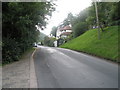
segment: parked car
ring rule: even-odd
[[[37,47],[37,44],[35,43],[34,42],[33,47]]]

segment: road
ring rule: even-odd
[[[49,47],[39,46],[41,47],[38,47],[34,55],[34,60],[36,76],[37,78],[38,88],[117,88],[118,86],[118,65],[114,63],[109,62],[105,60],[85,54],[70,50],[66,49]]]

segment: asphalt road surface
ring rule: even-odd
[[[38,88],[118,88],[118,65],[99,58],[88,55],[74,51],[66,49],[58,48],[54,48],[41,46],[39,47],[38,47],[34,55],[35,70],[37,78]]]

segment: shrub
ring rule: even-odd
[[[77,24],[73,26],[73,36],[76,37],[80,36],[82,34],[86,31],[88,30],[88,26],[87,23],[83,22],[81,22],[77,23]]]
[[[2,64],[6,64],[11,62],[16,61],[18,60],[21,54],[21,49],[19,47],[19,43],[17,42],[13,39],[8,38],[4,38],[3,40],[2,49]]]

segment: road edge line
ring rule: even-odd
[[[31,56],[30,57],[30,88],[38,88],[37,81],[37,79],[35,71],[34,61],[32,60],[34,60],[33,57],[33,56],[36,51],[36,47],[35,49]]]

